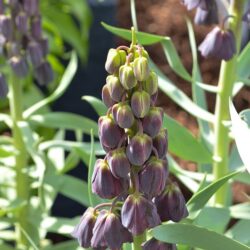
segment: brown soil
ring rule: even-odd
[[[181,4],[179,0],[142,0],[136,2],[137,17],[139,30],[142,31],[171,37],[175,45],[184,65],[190,73],[192,69],[192,60],[185,17],[193,18],[194,12],[187,12],[186,8]],[[169,67],[161,47],[158,43],[158,45],[148,46],[147,49],[151,57],[164,73],[183,91],[191,98],[191,85],[178,77]],[[184,111],[172,101],[172,100],[162,93],[160,93],[158,100],[158,105],[164,107],[167,113],[183,124],[186,127],[196,136],[198,132],[197,123],[193,117]],[[216,84],[218,79],[220,61],[204,59],[200,56],[199,57],[200,66],[204,82],[208,84]],[[130,5],[128,0],[119,0],[117,15],[118,26],[126,28],[130,28],[132,26],[130,14]],[[235,97],[235,104],[237,109],[240,110],[245,109],[250,107],[250,101],[249,94],[250,88],[245,88]],[[246,200],[245,196],[243,192],[250,194],[250,187],[237,183],[236,183],[233,190],[233,194],[235,202],[241,202]],[[211,27],[194,26],[197,44],[200,44]],[[210,113],[214,111],[215,98],[215,94],[207,94],[208,105]],[[191,162],[186,162],[182,160],[178,160],[181,166],[186,169],[192,170],[196,170],[196,165]]]

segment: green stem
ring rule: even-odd
[[[27,166],[27,154],[25,145],[23,141],[22,136],[17,124],[18,122],[23,120],[23,116],[22,114],[23,110],[22,101],[22,87],[21,83],[17,77],[16,78],[13,74],[9,80],[9,93],[10,111],[13,123],[12,132],[13,139],[14,145],[18,153],[15,157],[16,179],[16,192],[17,198],[27,201],[28,204],[30,192],[29,187],[29,179],[27,173],[25,169]],[[27,239],[20,228],[21,228],[27,232],[29,228],[27,221],[28,215],[28,205],[27,205],[19,209],[17,213],[17,220],[18,222],[16,227],[17,237],[17,242],[18,246],[29,246]]]
[[[232,94],[232,91],[235,80],[236,73],[237,59],[237,54],[229,61],[223,61],[221,65],[219,80],[218,87],[219,85],[219,92],[216,100],[215,115],[216,119],[215,124],[215,137],[214,160],[213,168],[215,180],[219,179],[228,173],[228,165],[229,147],[230,141],[228,132],[228,128],[222,122],[229,120],[229,105],[228,107],[229,98]],[[242,17],[244,8],[244,4],[245,0],[233,0],[230,5],[229,14],[234,17],[229,19],[229,27],[233,32],[235,36],[236,40],[237,48],[237,52],[239,52],[241,42],[242,32]],[[215,203],[222,206],[226,204],[229,185],[224,185],[215,195]]]
[[[138,26],[136,14],[135,0],[130,0],[130,4],[131,14],[132,23],[135,29],[135,31],[138,31]]]
[[[143,233],[143,234],[136,236],[133,238],[133,245],[132,243],[133,248],[131,249],[136,250],[142,250],[142,246],[141,248],[142,243],[146,241],[146,232]]]

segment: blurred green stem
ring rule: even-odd
[[[229,28],[233,31],[236,39],[237,50],[237,54],[229,61],[223,61],[221,65],[219,80],[218,87],[219,85],[219,92],[217,96],[216,102],[215,113],[216,118],[215,125],[215,137],[214,160],[213,168],[215,180],[219,179],[228,173],[229,157],[229,152],[230,140],[228,132],[228,128],[223,123],[230,119],[229,112],[229,98],[232,94],[233,85],[236,79],[237,55],[240,49],[242,33],[242,17],[244,9],[245,0],[232,0],[230,4],[229,15],[233,17],[228,19],[229,24]],[[228,193],[229,185],[224,185],[215,195],[215,205],[225,205],[227,201],[228,197]]]
[[[26,169],[27,165],[27,154],[25,145],[20,131],[17,124],[18,122],[23,120],[22,111],[23,113],[22,96],[22,85],[19,79],[12,73],[9,82],[9,93],[10,111],[13,123],[12,132],[13,139],[14,145],[17,151],[15,158],[16,182],[16,194],[17,198],[21,199],[28,202],[29,198],[29,180]],[[20,229],[18,225],[26,231],[28,231],[28,226],[27,222],[28,216],[28,211],[27,204],[18,210],[17,215],[17,224],[16,228],[17,236],[17,244],[21,247],[29,245],[27,239]]]
[[[141,248],[142,243],[146,241],[146,232],[143,233],[143,234],[133,237],[133,243],[132,247],[133,246],[132,250],[142,250],[142,246]]]
[[[135,31],[138,31],[138,25],[137,21],[136,12],[135,0],[130,0],[130,1],[131,17],[133,26],[134,26]]]

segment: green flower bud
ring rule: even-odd
[[[149,57],[148,52],[145,50],[143,48],[140,55],[139,50],[136,50],[134,56],[134,58],[138,58],[138,57],[142,56],[148,59]]]
[[[156,73],[152,71],[151,71],[149,75],[149,76],[146,81],[143,82],[143,88],[145,91],[151,95],[153,95],[157,92],[158,86],[158,78]]]
[[[134,74],[132,66],[128,65],[123,65],[122,67],[121,65],[119,72],[119,76],[121,83],[126,90],[132,89],[132,88],[136,86],[137,82],[137,81]]]
[[[126,60],[126,52],[122,50],[112,49],[110,49],[108,53],[107,58],[105,65],[105,68],[108,73],[112,74],[118,71],[120,67],[120,66],[124,64]]]
[[[140,81],[145,81],[148,77],[150,73],[148,62],[147,58],[143,57],[139,57],[134,60],[134,74],[137,80]]]
[[[134,114],[137,118],[141,118],[146,117],[144,116],[148,113],[150,106],[150,96],[147,92],[143,91],[138,91],[134,92],[131,98],[131,107]]]

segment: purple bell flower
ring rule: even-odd
[[[166,129],[161,129],[159,133],[157,134],[153,140],[153,147],[157,150],[159,158],[163,159],[166,155],[168,148],[168,134]]]
[[[235,39],[233,32],[230,30],[223,30],[218,27],[215,27],[205,38],[203,42],[199,45],[199,50],[204,57],[213,57],[217,59],[224,60],[228,61],[229,60],[233,57],[236,52],[236,48]]]
[[[154,202],[156,205],[159,216],[160,214],[161,221],[164,221],[171,220],[175,222],[179,222],[182,219],[188,216],[188,211],[186,206],[184,197],[176,183],[168,183],[164,192],[155,198]]]
[[[94,167],[94,171],[92,177],[92,192],[96,194],[102,198],[109,199],[111,199],[117,196],[124,191],[125,182],[121,179],[118,179],[113,176],[109,168],[108,164],[106,160],[98,159],[96,162]]]
[[[133,240],[131,235],[126,228],[124,228],[119,217],[119,216],[114,213],[103,210],[102,210],[99,215],[93,230],[93,236],[91,240],[91,245],[94,249],[97,248],[102,247],[106,248],[109,247],[109,249],[114,250],[119,249],[121,248],[123,243],[128,242],[132,242],[132,239]]]
[[[117,178],[127,178],[130,171],[131,166],[129,161],[127,158],[126,154],[125,147],[123,147],[110,151],[107,155],[107,160],[111,171],[113,175]]]
[[[16,75],[22,78],[26,76],[27,76],[28,72],[29,69],[28,64],[26,60],[27,59],[23,57],[19,57],[15,56],[10,59],[10,64],[12,69]]]
[[[163,119],[163,115],[164,113],[162,108],[156,107],[151,107],[148,113],[142,120],[143,131],[147,134],[152,137],[155,137],[159,132],[162,126]]]
[[[123,205],[121,213],[121,217],[123,226],[127,228],[132,234],[133,235],[139,235],[143,233],[147,228],[152,228],[160,224],[160,219],[155,206],[152,202],[144,197],[140,194],[139,193],[135,193],[128,196]]]
[[[77,225],[72,233],[72,236],[77,239],[78,239],[79,245],[82,247],[87,248],[91,247],[91,239],[93,235],[93,230],[96,220],[98,213],[91,207],[87,209],[87,210],[83,215],[81,219],[79,224]]]
[[[146,162],[151,154],[152,150],[152,138],[145,134],[140,134],[138,133],[131,139],[126,149],[126,154],[129,160],[132,165],[141,166]]]
[[[207,10],[205,10],[199,7],[197,8],[194,20],[195,23],[199,25],[205,25],[218,24],[219,20],[218,13],[217,5],[215,3],[214,7],[212,7]]]
[[[39,84],[42,86],[49,84],[53,79],[54,77],[53,70],[49,62],[45,61],[43,61],[39,66],[35,68],[35,76]]]
[[[167,160],[164,160],[158,159],[154,156],[152,156],[146,163],[142,171],[139,172],[139,184],[140,192],[141,192],[147,195],[151,198],[159,194],[164,190],[168,173],[168,167]]]
[[[101,116],[98,121],[99,131],[99,135],[102,146],[103,145],[108,148],[112,149],[117,147],[124,134],[124,130],[119,127],[115,122],[112,117],[108,116]]]

